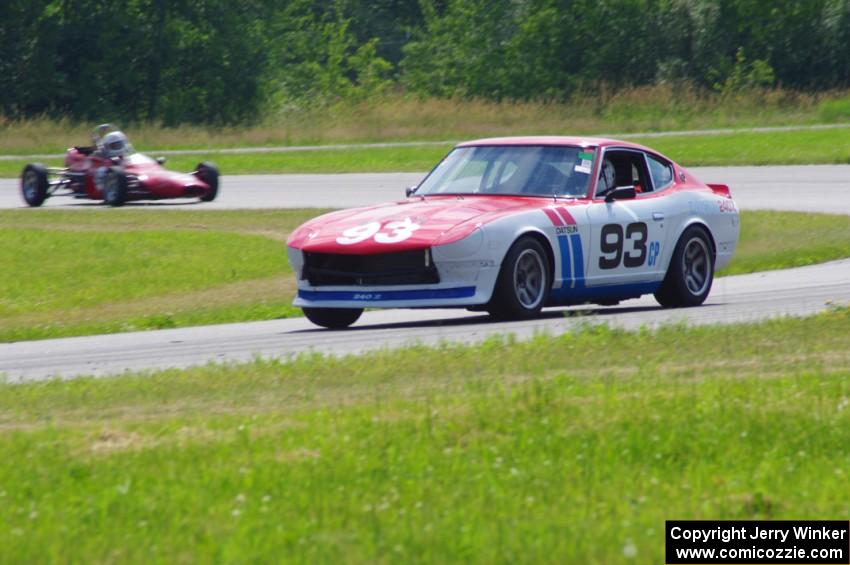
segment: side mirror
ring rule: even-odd
[[[406,197],[410,197],[414,194],[418,187],[416,186],[410,186],[405,189],[405,193]]]
[[[166,157],[162,156],[156,158],[156,162],[161,165],[163,165],[166,163],[167,159]]]
[[[634,199],[637,193],[634,186],[625,186],[621,187],[617,187],[611,191],[606,194],[605,198],[605,202],[609,203],[615,200],[630,199]]]

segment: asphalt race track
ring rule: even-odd
[[[4,344],[0,344],[0,372],[15,382],[90,374],[107,375],[125,371],[189,366],[215,361],[245,361],[257,356],[284,356],[310,351],[344,354],[413,343],[476,342],[494,334],[514,333],[520,339],[541,331],[558,335],[583,323],[599,321],[626,328],[683,321],[694,324],[752,321],[774,316],[812,314],[834,304],[850,303],[850,259],[809,267],[717,279],[706,305],[694,309],[662,310],[650,296],[611,307],[577,307],[568,309],[588,316],[565,317],[563,309],[547,310],[542,318],[525,322],[493,323],[484,315],[458,310],[404,310],[368,312],[348,331],[319,330],[303,319],[283,320]],[[394,174],[245,176],[224,178],[222,199],[210,205],[167,205],[191,210],[257,207],[343,207],[392,199],[403,194],[404,187],[415,183],[422,175]],[[819,211],[850,214],[850,165],[785,167],[697,168],[691,170],[704,181],[728,183],[741,208]],[[0,180],[0,209],[21,207],[15,180]],[[93,205],[70,201],[68,208],[89,208]],[[159,204],[141,206],[151,209],[162,209]]]

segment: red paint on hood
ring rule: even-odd
[[[476,227],[508,214],[530,209],[543,208],[552,204],[552,198],[464,195],[463,197],[451,196],[432,196],[373,206],[333,212],[308,221],[293,232],[287,242],[289,246],[311,252],[350,254],[354,255],[393,252],[418,249],[455,242],[469,235]],[[381,228],[380,233],[394,234],[394,230],[387,223],[409,221],[419,226],[405,240],[394,243],[379,243],[373,235],[353,244],[342,244],[337,241],[345,231],[379,221]]]

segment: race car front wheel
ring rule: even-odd
[[[499,320],[527,319],[536,316],[541,310],[546,301],[551,281],[547,254],[540,242],[532,237],[523,237],[516,242],[508,252],[502,264],[493,295],[487,309],[491,316]]]
[[[49,185],[48,174],[46,169],[42,164],[35,163],[26,165],[21,174],[21,191],[23,198],[28,205],[32,207],[37,207],[41,206],[47,197]]]
[[[305,316],[309,320],[316,325],[331,329],[342,329],[349,326],[359,319],[364,309],[332,308],[320,308],[304,307],[302,309]]]
[[[103,183],[103,195],[104,203],[113,207],[118,207],[126,204],[128,189],[128,183],[126,175],[122,167],[114,166],[109,168],[106,172]]]
[[[711,289],[714,272],[714,255],[711,241],[704,228],[697,226],[690,226],[681,236],[676,246],[665,278],[661,285],[654,295],[656,299],[662,306],[667,308],[696,306],[702,304],[706,299]]]
[[[199,199],[204,202],[211,202],[216,198],[219,190],[219,172],[217,167],[211,162],[202,162],[197,165],[196,170],[197,177],[209,186],[209,191],[204,195]]]

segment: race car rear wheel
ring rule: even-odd
[[[29,206],[33,207],[37,207],[41,206],[47,197],[49,187],[49,183],[47,170],[43,165],[36,163],[26,165],[21,174],[21,189],[22,197]]]
[[[516,242],[508,252],[502,264],[493,295],[487,309],[491,316],[499,320],[528,319],[538,315],[546,301],[551,283],[548,258],[542,244],[532,237],[523,237]]]
[[[219,188],[219,172],[217,167],[211,162],[203,162],[196,165],[197,177],[208,185],[211,190],[199,199],[202,201],[207,202],[213,201],[217,196]]]
[[[332,308],[318,308],[304,307],[302,309],[305,316],[309,320],[316,325],[331,329],[342,329],[348,327],[358,320],[364,309]]]
[[[654,295],[656,299],[665,308],[696,306],[702,304],[706,299],[711,289],[714,272],[714,254],[712,244],[709,236],[705,229],[699,226],[690,226],[681,236],[676,246],[665,278],[661,285]]]
[[[115,207],[123,206],[127,202],[128,186],[128,182],[126,174],[122,168],[117,166],[112,166],[106,172],[103,182],[103,195],[104,203],[110,206]]]

